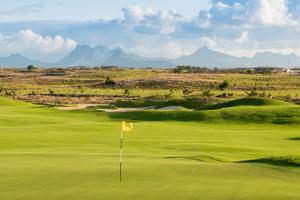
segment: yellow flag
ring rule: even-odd
[[[124,132],[128,132],[133,130],[133,124],[128,122],[123,121],[122,124],[122,131]]]

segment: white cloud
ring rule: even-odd
[[[172,41],[168,41],[168,39],[159,39],[157,40],[152,40],[147,42],[147,45],[136,43],[133,48],[127,49],[127,50],[133,53],[148,57],[157,57],[176,58],[193,52],[186,46],[180,42]]]
[[[216,4],[216,8],[220,10],[222,10],[230,8],[230,6],[221,2],[219,2]]]
[[[26,49],[30,48],[49,53],[58,51],[71,49],[75,47],[78,43],[76,41],[69,39],[65,39],[61,37],[63,36],[58,35],[53,38],[49,37],[48,36],[44,37],[36,33],[35,33],[29,29],[25,30],[21,30],[17,35],[11,37],[10,39],[13,39],[21,45],[25,49]]]
[[[197,25],[202,28],[206,28],[210,26],[211,25],[210,20],[212,16],[211,15],[208,11],[200,11],[198,15],[198,17],[196,17],[193,21],[194,24]]]
[[[213,49],[217,47],[217,41],[214,39],[207,37],[201,37],[199,41],[201,41],[198,43],[202,46],[207,46],[209,48]]]
[[[183,17],[176,12],[176,11],[172,9],[168,10],[161,10],[157,12],[151,9],[143,9],[137,6],[128,6],[128,7],[121,9],[123,10],[124,20],[123,22],[131,27],[134,31],[146,34],[148,33],[153,34],[154,32],[164,34],[168,34],[173,33],[176,29],[176,25]]]
[[[240,43],[242,43],[248,40],[248,35],[249,35],[248,31],[243,31],[245,32],[242,32],[239,38],[235,40],[235,42]]]
[[[47,36],[45,37],[36,33],[29,29],[24,30],[20,30],[18,33],[10,35],[0,35],[0,49],[2,54],[7,54],[20,53],[32,57],[36,57],[37,54],[43,57],[43,54],[57,54],[69,52],[71,50],[76,47],[77,43],[76,41],[69,39],[65,39],[59,35],[52,37]]]
[[[287,0],[258,0],[258,8],[256,13],[255,14],[256,20],[261,23],[267,25],[276,25],[280,26],[289,25],[295,25],[296,23],[297,22],[292,19],[292,15],[289,13],[287,5]]]
[[[144,17],[145,14],[143,10],[138,6],[127,6],[129,7],[122,8],[122,9],[124,16],[124,20],[128,22],[137,22],[141,21]]]

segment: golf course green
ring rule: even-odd
[[[175,111],[145,111],[121,113],[105,113],[93,108],[69,111],[63,111],[56,108],[20,102],[9,99],[0,98],[0,200],[7,200],[164,200],[168,199],[179,200],[263,200],[300,199],[300,106],[275,100],[253,99],[242,99],[210,107],[204,110],[196,111],[183,110]],[[123,182],[119,183],[119,153],[120,127],[123,120],[134,122],[134,130],[124,134]]]

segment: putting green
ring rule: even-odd
[[[61,111],[54,108],[16,102],[11,100],[0,99],[0,200],[68,200],[85,200],[114,199],[118,200],[179,199],[211,200],[300,199],[300,128],[299,124],[300,112],[299,106],[288,104],[258,106],[243,106],[195,112],[185,111],[155,111],[109,114],[90,109],[75,111]],[[124,182],[120,185],[118,162],[120,121],[124,119],[134,120],[135,128],[133,132],[126,133],[124,144]]]

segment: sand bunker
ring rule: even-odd
[[[155,109],[155,107],[153,106],[149,106],[151,107],[146,107],[130,108],[125,108],[109,109],[97,109],[97,110],[105,112],[111,112],[109,113],[116,112],[130,112],[141,111]]]
[[[56,107],[60,110],[67,110],[65,111],[72,110],[78,110],[87,108],[91,107],[95,107],[99,105],[97,104],[78,104],[78,105],[66,107]]]
[[[184,108],[185,107],[179,106],[170,106],[166,107],[158,109],[158,110],[167,111],[171,111],[180,110]]]
[[[109,109],[105,109],[99,108],[96,110],[110,113],[119,112],[132,112],[139,111],[152,110],[169,111],[174,111],[183,109],[183,107],[181,106],[170,106],[162,108],[156,109],[156,107],[154,106],[148,106],[150,107],[145,107],[127,108],[123,108]],[[66,110],[64,111],[77,110],[84,109],[86,108],[100,106],[97,104],[77,104],[79,105],[64,107],[58,107],[59,110]]]

